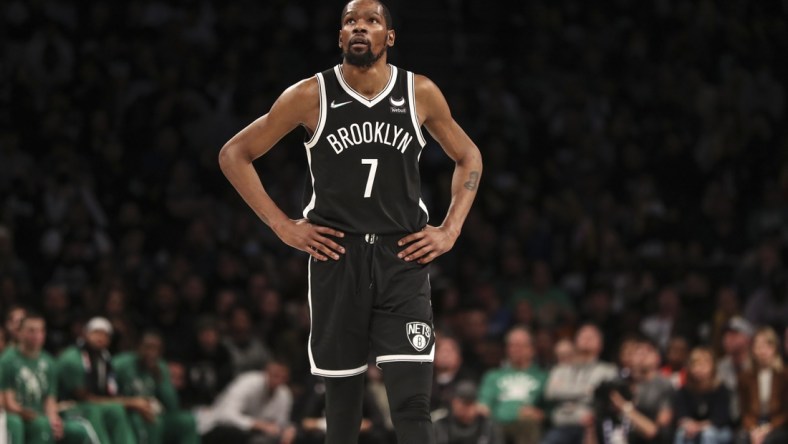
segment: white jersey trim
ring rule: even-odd
[[[407,87],[409,111],[410,113],[412,123],[420,145],[422,149],[419,152],[417,158],[420,162],[420,157],[426,144],[426,140],[421,130],[421,126],[419,122],[416,109],[415,88],[415,75],[411,72],[407,70]],[[420,196],[418,205],[425,213],[429,222],[429,212],[426,205]]]
[[[311,138],[305,143],[305,147],[308,149],[312,148],[318,141],[325,125],[327,114],[327,96],[324,79],[322,73],[317,73],[316,78],[318,82],[319,92],[319,118],[317,126]]]
[[[422,199],[423,198],[419,198],[419,207],[424,211],[427,216],[427,221],[429,221],[429,212],[426,205]]]
[[[303,214],[304,218],[308,218],[308,213],[315,208],[316,201],[315,178],[312,170],[311,153],[311,149],[307,147],[306,152],[309,168],[312,187],[312,193],[310,201],[307,205],[303,210]]]
[[[435,349],[435,345],[434,343],[428,355],[419,354],[421,355],[400,354],[398,355],[384,355],[376,357],[376,366],[380,367],[380,363],[393,362],[433,362]]]
[[[416,109],[415,86],[415,75],[409,71],[407,73],[407,85],[409,109],[413,125],[420,144],[422,148],[426,145],[426,140],[421,130],[421,125],[420,125]]]
[[[315,207],[316,201],[315,178],[312,170],[311,153],[311,149],[318,141],[325,125],[327,114],[326,103],[327,101],[326,90],[323,77],[321,73],[317,73],[316,76],[319,88],[319,100],[320,104],[319,109],[319,119],[317,127],[311,139],[305,143],[306,153],[309,169],[312,187],[312,193],[310,201],[303,210],[303,215],[306,219],[310,211]]]
[[[394,66],[389,64],[390,70],[390,75],[388,83],[381,92],[371,99],[366,98],[361,94],[354,90],[351,86],[347,84],[343,76],[341,65],[336,65],[334,68],[335,73],[340,85],[345,92],[360,103],[370,108],[371,108],[389,95],[396,83],[398,69]]]
[[[325,370],[312,366],[311,371],[313,375],[325,377],[345,377],[354,376],[366,372],[368,368],[367,364],[362,366],[355,369],[343,370]]]
[[[367,370],[368,366],[367,363],[354,369],[336,370],[327,370],[318,368],[315,362],[311,346],[312,330],[312,321],[313,317],[312,304],[311,277],[311,268],[312,258],[309,256],[308,263],[308,302],[310,318],[310,331],[308,339],[308,355],[310,363],[311,373],[314,375],[326,377],[343,377],[352,376],[363,373]]]

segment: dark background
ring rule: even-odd
[[[552,340],[570,334],[581,321],[594,320],[603,325],[609,347],[659,309],[657,294],[670,287],[680,294],[680,317],[691,342],[712,343],[722,317],[742,312],[756,324],[784,329],[788,320],[784,256],[788,239],[788,140],[784,123],[788,1],[604,1],[541,0],[522,2],[455,1],[390,2],[398,37],[389,62],[431,77],[444,92],[456,119],[482,150],[486,167],[477,200],[455,248],[432,266],[436,328],[460,336],[468,365],[481,370],[499,365],[502,333],[514,323],[526,323],[539,333],[539,360],[549,366]],[[132,347],[141,330],[152,326],[164,332],[167,358],[188,364],[198,321],[209,314],[228,336],[239,315],[253,318],[253,335],[274,353],[291,357],[294,381],[306,379],[306,351],[281,338],[304,333],[306,322],[306,255],[283,246],[243,203],[218,170],[217,151],[239,129],[266,112],[283,88],[341,61],[336,44],[342,2],[136,0],[127,2],[51,1],[3,1],[0,16],[0,311],[17,303],[41,309],[50,321],[50,351],[71,343],[85,319],[97,314],[108,315],[121,333],[115,340],[115,352]],[[296,130],[256,164],[268,190],[288,214],[298,217],[306,172],[302,130]],[[448,203],[452,164],[433,141],[422,156],[423,194],[438,225]],[[561,294],[571,303],[556,313],[515,305],[527,293]],[[722,314],[714,312],[721,287],[734,290]],[[755,295],[762,295],[774,305],[748,304]]]

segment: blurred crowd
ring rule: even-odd
[[[512,442],[581,442],[592,437],[609,442],[672,442],[677,433],[690,443],[709,420],[692,416],[701,392],[727,399],[733,412],[714,425],[721,443],[751,433],[777,433],[788,415],[782,403],[765,401],[758,384],[784,384],[778,360],[788,327],[788,155],[783,54],[788,53],[787,5],[783,1],[530,1],[504,10],[481,0],[448,0],[416,6],[390,1],[399,40],[389,61],[437,80],[457,119],[484,152],[485,172],[477,200],[455,248],[431,267],[438,346],[435,386],[452,388],[436,398],[436,420],[448,421],[464,412],[468,423],[486,418]],[[248,209],[217,170],[218,149],[235,132],[265,112],[285,87],[341,61],[335,43],[341,5],[314,1],[132,0],[124,3],[39,0],[10,0],[0,6],[0,312],[6,320],[3,343],[16,343],[22,313],[38,311],[46,322],[45,351],[56,357],[85,337],[86,322],[100,315],[111,324],[110,353],[137,353],[145,338],[157,338],[182,410],[213,405],[249,371],[267,375],[270,365],[285,366],[293,403],[284,403],[295,439],[310,443],[321,426],[321,382],[310,376],[305,344],[309,333],[305,255],[282,244]],[[302,135],[296,130],[256,164],[268,191],[289,215],[299,217],[307,175]],[[448,207],[452,164],[431,141],[421,159],[425,200],[435,216]],[[384,442],[388,433],[384,392],[373,369],[370,380],[369,442]],[[438,35],[450,48],[440,53],[424,53]],[[527,365],[513,364],[518,347],[528,349]],[[773,358],[758,356],[759,340],[773,348]],[[579,370],[586,385],[573,392],[570,382]],[[457,357],[441,357],[448,346]],[[723,385],[708,384],[716,373]]]

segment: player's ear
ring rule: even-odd
[[[394,46],[395,38],[395,32],[393,29],[387,31],[387,37],[386,44],[389,48]]]
[[[342,45],[342,31],[340,30],[338,34],[339,38],[338,39],[338,45],[341,49]]]

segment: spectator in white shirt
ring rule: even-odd
[[[282,362],[273,359],[266,366],[265,371],[253,371],[244,373],[235,378],[230,384],[218,397],[211,407],[198,409],[196,413],[198,431],[201,432],[203,444],[221,443],[248,444],[290,444],[296,433],[289,421],[293,402],[293,396],[287,384],[289,377],[289,367]]]

